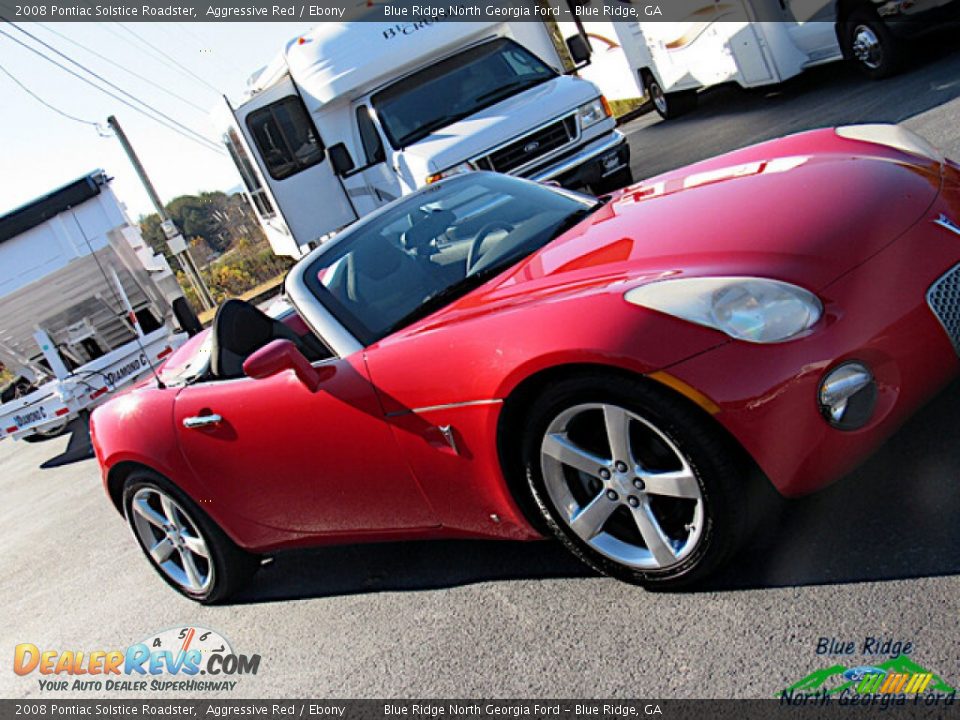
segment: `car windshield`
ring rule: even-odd
[[[390,205],[339,235],[308,267],[304,275],[307,287],[356,338],[366,346],[453,301],[538,249],[588,215],[600,204],[595,199],[504,175],[488,173],[469,173],[443,182]]]
[[[555,77],[555,71],[525,49],[509,39],[498,39],[467,50],[399,81],[372,96],[372,102],[390,142],[397,149],[405,147],[444,127],[515,94]]]

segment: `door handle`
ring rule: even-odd
[[[215,425],[221,423],[223,419],[219,414],[207,414],[196,416],[188,417],[183,420],[183,426],[188,429],[192,429]]]

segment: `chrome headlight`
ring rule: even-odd
[[[609,105],[604,97],[601,96],[588,103],[583,105],[578,108],[578,118],[581,130],[585,129],[600,122],[608,118],[612,115]]]
[[[756,343],[778,343],[794,338],[814,325],[822,315],[822,305],[816,296],[804,289],[788,283],[768,279],[744,277],[697,277],[669,279],[637,287],[627,292],[624,297],[630,303],[655,310],[721,331],[735,339]]]

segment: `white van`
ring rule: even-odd
[[[224,140],[243,177],[274,251],[298,258],[324,235],[347,225],[385,203],[450,174],[476,169],[491,170],[603,192],[631,183],[629,149],[596,85],[564,73],[563,63],[546,26],[537,22],[441,22],[389,24],[376,22],[327,23],[290,42],[280,57],[256,76],[250,99],[235,108],[229,105]],[[585,59],[575,41],[569,48],[575,60]]]

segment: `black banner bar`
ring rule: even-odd
[[[442,21],[475,22],[562,22],[596,20],[619,22],[684,22],[707,24],[712,22],[781,21],[798,22],[834,20],[816,3],[784,3],[777,0],[340,0],[266,0],[16,0],[0,0],[0,14],[5,20],[17,22],[164,22],[283,22],[287,21],[326,22],[360,21],[404,24]],[[899,22],[936,23],[959,15],[960,2],[934,5],[893,0],[883,5],[886,19]]]

